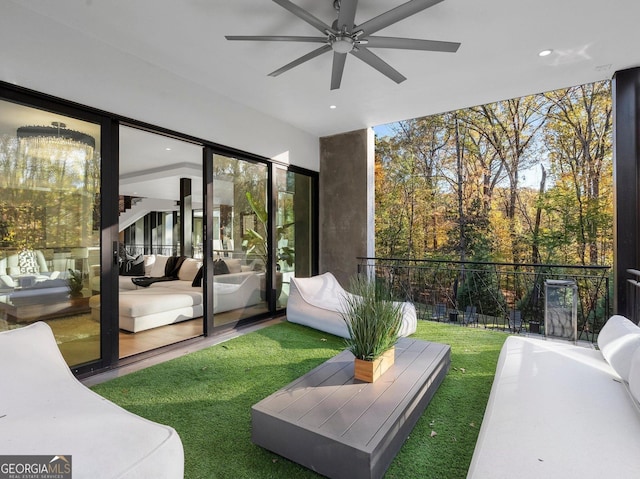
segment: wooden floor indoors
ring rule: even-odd
[[[132,356],[203,335],[203,321],[201,317],[194,319],[135,333],[120,330],[119,337],[119,359],[127,358]],[[238,322],[241,319],[268,311],[264,305],[255,305],[257,306],[215,314],[214,325],[216,327]]]
[[[100,357],[100,324],[92,316],[88,310],[81,313],[60,317],[43,319],[52,329],[57,339],[60,350],[67,363],[71,365],[79,365],[93,361]],[[193,319],[136,333],[131,333],[123,330],[119,330],[119,358],[128,362],[136,355],[141,355],[141,359],[145,359],[149,354],[145,355],[161,348],[175,344],[179,345],[185,341],[203,336],[203,317]],[[232,329],[240,320],[267,312],[266,304],[262,303],[254,306],[216,314],[214,321],[214,328],[227,325]],[[10,322],[0,316],[0,331],[21,326]],[[220,331],[210,336],[213,337],[227,334]]]
[[[119,335],[119,357],[121,359],[155,349],[199,336],[203,335],[203,330],[202,317],[174,324],[155,328],[135,333],[120,330]]]

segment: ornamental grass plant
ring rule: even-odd
[[[353,278],[350,283],[351,293],[344,295],[344,310],[341,314],[347,326],[350,338],[346,340],[347,348],[354,354],[355,358],[367,361],[373,361],[396,344],[402,322],[402,303],[394,302],[390,291],[384,282],[376,281],[376,279],[361,275]]]

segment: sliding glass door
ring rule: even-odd
[[[213,283],[209,289],[213,296],[213,318],[215,327],[232,325],[251,316],[268,312],[267,289],[269,284],[268,275],[271,271],[269,250],[268,205],[268,164],[249,161],[216,154],[213,158],[213,196],[210,200],[213,223],[212,233]]]
[[[203,183],[202,146],[162,135],[126,126],[120,126],[118,253],[118,295],[119,357],[124,358],[203,335],[204,331],[203,315],[206,298],[202,280],[197,278],[203,266]]]
[[[313,177],[308,174],[297,173],[281,166],[275,166],[276,192],[276,280],[277,308],[286,308],[289,292],[290,281],[292,277],[309,277],[315,273],[314,266],[313,233],[315,229],[313,212],[314,198],[314,187]]]
[[[63,355],[70,367],[99,360],[101,356],[101,328],[99,292],[100,288],[101,188],[101,125],[70,116],[7,101],[0,101],[0,330],[20,328],[37,321],[44,321],[51,327]]]
[[[86,374],[116,365],[120,359],[178,342],[233,327],[241,323],[267,318],[286,307],[291,277],[317,274],[316,173],[276,163],[249,153],[238,152],[174,132],[155,133],[148,127],[113,115],[0,84],[0,323],[0,332],[23,327],[40,320],[50,325],[62,354],[75,374]]]

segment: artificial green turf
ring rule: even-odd
[[[130,411],[151,420],[172,426],[179,432],[185,451],[185,478],[227,478],[242,479],[277,478],[281,479],[320,477],[309,470],[252,444],[250,411],[252,405],[299,377],[344,349],[343,339],[287,322],[271,326],[221,344],[94,386],[93,390]],[[430,322],[420,321],[414,337],[452,345],[451,369],[433,399],[388,470],[385,477],[400,479],[423,478],[445,479],[464,478],[468,469],[491,386],[499,351],[507,335],[503,333]]]

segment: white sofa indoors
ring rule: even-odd
[[[66,279],[67,271],[50,271],[49,266],[42,251],[25,249],[8,254],[7,251],[0,251],[0,292],[8,294],[1,301],[8,297],[14,304],[22,300],[31,301],[54,295],[66,296],[69,292]]]
[[[202,264],[201,260],[187,258],[182,264],[178,273],[178,280],[157,282],[147,287],[137,286],[132,280],[133,276],[119,276],[119,328],[134,333],[165,325],[171,324],[202,316],[204,311],[202,285],[194,286],[193,282]],[[260,302],[260,284],[258,275],[250,271],[242,272],[240,260],[224,259],[230,272],[226,274],[219,274],[214,276],[213,294],[214,314],[250,306]],[[145,255],[145,277],[158,278],[164,276],[166,264],[170,256],[156,255]],[[94,319],[99,320],[100,296],[91,297],[90,305]]]
[[[599,350],[567,342],[516,336],[509,337],[502,348],[489,400],[468,474],[468,479],[611,478],[640,478],[640,328],[622,316],[612,316],[597,337]]]
[[[341,314],[344,306],[344,297],[350,293],[346,292],[333,275],[329,272],[309,278],[291,278],[289,299],[287,305],[287,321],[300,324],[338,336],[345,338],[349,335],[347,326]],[[416,331],[417,323],[417,317],[414,305],[405,301],[402,305],[402,313],[403,317],[400,336],[408,336]]]
[[[35,280],[40,281],[55,279],[62,273],[58,271],[49,271],[49,267],[45,258],[44,253],[40,250],[30,250],[27,249],[9,254],[3,251],[0,260],[0,286],[12,288],[20,285],[18,280],[26,275],[33,276]]]
[[[25,327],[0,333],[0,382],[2,389],[0,396],[0,450],[3,455],[49,455],[64,454],[71,457],[73,478],[117,478],[122,479],[165,478],[183,479],[184,453],[180,437],[173,428],[150,421],[129,412],[89,390],[72,375],[58,348],[50,327],[41,321]]]

